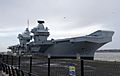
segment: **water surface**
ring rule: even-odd
[[[120,52],[97,52],[96,51],[94,60],[98,60],[107,61],[120,61]]]

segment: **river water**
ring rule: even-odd
[[[120,63],[120,52],[97,52],[96,51],[94,60],[98,60],[107,61],[119,61]]]

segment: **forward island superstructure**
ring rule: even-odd
[[[86,59],[94,59],[94,54],[96,50],[105,44],[112,41],[112,37],[114,33],[113,31],[107,31],[99,30],[91,34],[84,36],[71,38],[61,39],[53,40],[55,39],[48,40],[47,38],[49,37],[50,33],[49,34],[47,26],[46,29],[43,24],[45,22],[43,21],[38,21],[38,26],[32,29],[31,32],[32,34],[33,32],[33,36],[30,35],[30,32],[27,27],[25,31],[25,32],[21,34],[18,35],[18,37],[20,44],[7,47],[9,48],[7,49],[11,49],[12,52],[15,53],[19,54],[24,53],[28,53],[32,54],[36,53],[40,54],[49,55],[52,57],[58,58],[57,57],[61,58],[65,58],[65,57],[69,58],[76,57],[78,55],[81,57],[79,58]],[[34,41],[30,41],[30,40],[34,39]]]

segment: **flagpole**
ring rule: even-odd
[[[27,21],[27,27],[29,30],[29,18]]]

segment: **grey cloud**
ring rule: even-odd
[[[100,24],[101,25],[106,29],[115,30],[116,34],[114,35],[115,37],[113,41],[113,42],[117,44],[120,42],[114,41],[116,39],[120,36],[119,33],[120,32],[118,28],[120,27],[119,25],[120,23],[120,4],[119,6],[120,1],[118,0],[1,0],[0,3],[0,28],[6,30],[7,30],[7,28],[13,29],[11,28],[17,28],[19,29],[12,32],[23,32],[24,29],[27,25],[27,21],[29,18],[30,22],[30,27],[33,27],[37,25],[36,20],[39,19],[44,19],[46,22],[45,26],[49,27],[50,30],[58,31],[62,30],[63,31],[68,30],[68,31],[72,29],[73,30],[80,28],[87,27],[88,27],[95,24],[98,25]],[[112,43],[111,43],[110,47],[114,47]],[[0,31],[3,32],[10,32],[8,31]],[[12,38],[16,40],[16,37]]]

